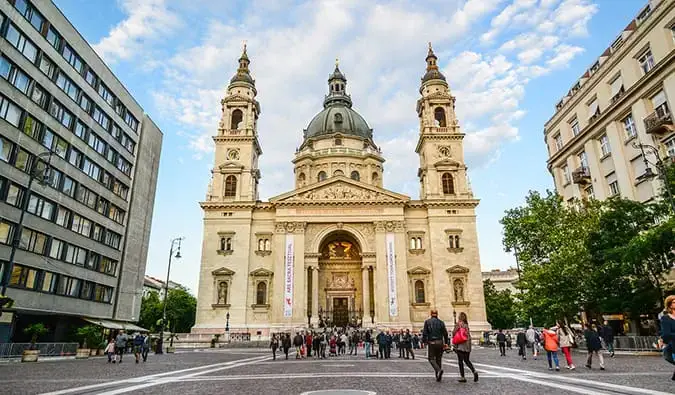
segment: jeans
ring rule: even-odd
[[[475,373],[475,369],[473,365],[469,359],[470,357],[470,352],[461,351],[457,350],[456,352],[458,357],[458,363],[459,367],[460,375],[463,378],[465,375],[464,363],[473,373]]]
[[[371,356],[371,343],[369,342],[365,342],[365,348],[366,358],[370,358]]]
[[[443,340],[433,340],[428,342],[428,359],[437,374],[442,368],[443,344]]]
[[[570,347],[562,347],[563,354],[565,355],[566,361],[568,366],[572,366],[573,364],[573,362],[571,356]]]
[[[386,345],[384,344],[379,344],[378,347],[379,359],[384,359],[386,355]]]
[[[606,347],[608,352],[610,353],[614,353],[614,351],[613,340],[611,341],[606,341]]]
[[[503,342],[499,342],[499,347],[501,357],[507,355],[505,354],[506,348],[506,344]]]
[[[594,354],[598,357],[601,369],[602,368],[604,368],[604,358],[602,354],[602,352],[595,350],[596,351],[592,351],[588,350],[587,366],[591,367],[590,366],[592,365],[592,361],[593,355]]]
[[[560,367],[559,366],[558,354],[557,351],[548,351],[547,349],[546,354],[547,352],[547,357],[549,368],[552,368],[552,358],[555,363],[556,368]]]
[[[144,362],[147,361],[147,357],[149,352],[149,347],[143,347],[142,350],[141,355]]]
[[[406,357],[404,358],[408,359],[412,357],[413,361],[415,358],[415,357],[412,346],[409,346],[405,348],[406,353]]]
[[[522,357],[524,359],[526,359],[526,345],[524,344],[520,344],[518,345],[519,349],[519,353],[518,355]]]

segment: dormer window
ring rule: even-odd
[[[340,138],[335,138],[334,143],[337,147],[338,146],[342,145],[342,139]]]
[[[337,123],[342,123],[343,121],[343,117],[341,113],[336,113],[334,117],[334,122]]]

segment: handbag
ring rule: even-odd
[[[464,343],[469,340],[468,339],[468,334],[466,328],[462,327],[460,327],[458,331],[455,334],[452,339],[452,344],[458,345]]]

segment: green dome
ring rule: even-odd
[[[363,117],[350,107],[340,102],[334,102],[319,113],[311,120],[304,134],[304,139],[337,133],[344,135],[352,135],[368,139],[372,139],[372,131]]]

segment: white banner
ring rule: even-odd
[[[284,289],[284,317],[292,317],[293,293],[294,267],[294,234],[287,234],[286,237],[285,262],[285,270],[284,274],[285,278]]]
[[[388,276],[389,302],[389,316],[398,316],[398,311],[396,277],[395,247],[395,233],[386,233],[386,253]]]

